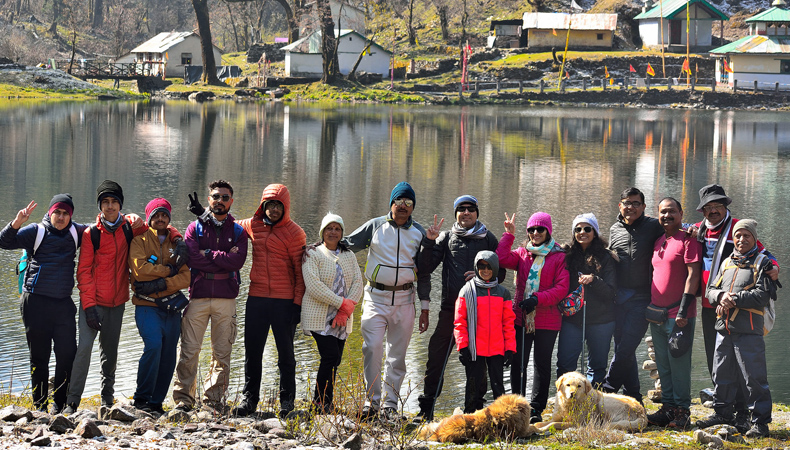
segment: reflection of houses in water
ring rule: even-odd
[[[790,129],[779,122],[769,121],[758,121],[758,116],[752,121],[743,119],[743,113],[735,121],[735,114],[731,111],[719,113],[714,121],[713,152],[713,157],[729,158],[733,156],[744,155],[762,155],[769,156],[790,154]]]

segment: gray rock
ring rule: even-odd
[[[170,440],[175,439],[175,437],[171,432],[166,430],[161,434],[159,435],[159,439],[162,440]]]
[[[26,437],[26,441],[30,442],[41,437],[45,435],[45,427],[37,427],[30,435]]]
[[[141,435],[150,430],[155,430],[155,424],[151,418],[145,418],[136,420],[132,425],[135,434]]]
[[[21,407],[17,405],[10,405],[0,410],[0,420],[8,422],[16,422],[22,418],[26,418],[29,420],[33,420],[33,414],[26,408]]]
[[[31,446],[40,446],[44,447],[50,445],[51,441],[50,437],[46,436],[41,436],[31,441]]]
[[[115,404],[110,410],[108,415],[109,419],[113,420],[117,420],[123,422],[133,422],[138,418],[135,414],[133,408],[127,405],[119,404]]]
[[[265,421],[258,421],[260,422],[256,422],[252,425],[253,429],[254,429],[264,434],[269,432],[270,428],[266,423]]]
[[[153,440],[154,439],[158,439],[159,437],[159,433],[158,433],[154,430],[148,430],[141,436],[145,439]]]
[[[228,432],[235,431],[235,428],[225,425],[217,423],[212,423],[208,424],[208,429],[212,431],[219,431]]]
[[[106,406],[102,405],[98,408],[98,413],[97,417],[103,419],[109,418],[109,414],[111,409]]]
[[[282,428],[278,427],[279,428],[273,428],[269,430],[269,434],[273,435],[280,438],[287,439],[292,439],[293,437],[293,433]]]
[[[347,449],[354,450],[360,450],[363,442],[363,437],[359,433],[355,433],[344,441],[341,446]]]
[[[173,422],[188,422],[191,418],[189,413],[176,409],[171,410],[167,416],[167,420]]]
[[[184,433],[193,433],[198,431],[199,429],[199,424],[193,423],[189,423],[184,425],[183,430]]]
[[[263,424],[267,426],[269,429],[278,428],[283,428],[284,426],[280,419],[276,418],[270,418],[272,419],[267,419],[263,421]]]
[[[131,446],[131,444],[129,440],[125,439],[122,438],[117,441],[117,446],[121,448],[130,448]]]
[[[69,430],[73,430],[75,428],[75,424],[68,418],[60,414],[53,417],[49,425],[49,430],[56,433],[61,434],[67,433]]]
[[[24,427],[28,425],[30,421],[31,420],[27,417],[21,417],[14,422],[16,426],[20,427]]]
[[[239,442],[229,447],[232,450],[256,450],[256,448],[254,444],[249,442]]]
[[[89,439],[103,435],[101,431],[94,421],[90,419],[82,419],[76,428],[74,432],[84,438]]]

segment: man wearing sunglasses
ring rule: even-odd
[[[233,203],[233,188],[226,180],[218,180],[209,184],[208,207],[204,211],[196,197],[190,197],[190,211],[199,212],[201,216],[187,227],[185,240],[189,251],[189,264],[191,271],[191,281],[189,289],[190,302],[184,313],[182,322],[180,354],[177,366],[173,394],[176,410],[186,414],[195,407],[199,355],[206,329],[211,320],[211,336],[212,358],[204,383],[203,403],[221,412],[225,410],[224,400],[229,385],[231,351],[237,332],[235,299],[238,295],[241,280],[239,272],[246,260],[248,246],[246,233],[229,212]]]
[[[431,273],[442,263],[442,285],[441,306],[436,327],[429,342],[423,393],[418,399],[420,410],[418,414],[419,420],[432,421],[435,402],[441,391],[443,374],[450,351],[455,344],[453,334],[454,324],[455,304],[461,290],[468,278],[474,276],[474,261],[478,252],[485,250],[495,252],[498,245],[498,239],[479,220],[478,200],[472,195],[463,195],[454,200],[454,205],[456,221],[450,231],[439,232],[442,222],[426,230],[426,237],[422,240],[421,261],[420,270]],[[497,275],[500,283],[504,280],[506,271],[502,267]]]
[[[644,195],[638,188],[632,187],[621,192],[618,219],[610,228],[610,250],[616,252],[619,258],[617,265],[616,321],[614,337],[615,351],[602,387],[606,392],[617,392],[623,387],[623,394],[642,401],[637,362],[635,353],[647,330],[649,324],[645,319],[645,310],[651,300],[652,265],[651,260],[655,241],[664,234],[664,229],[656,218],[645,216],[645,202]]]
[[[416,203],[416,194],[408,182],[400,182],[393,188],[390,198],[390,212],[385,216],[371,219],[346,237],[344,241],[353,252],[368,250],[365,272],[367,283],[363,297],[363,311],[361,319],[361,332],[363,340],[364,376],[366,387],[366,402],[361,415],[366,420],[376,417],[380,410],[385,420],[395,420],[399,418],[400,389],[406,373],[405,355],[412,335],[415,318],[415,292],[420,299],[421,311],[419,318],[419,329],[421,333],[429,328],[430,271],[418,269],[418,255],[425,231],[411,216]],[[383,380],[381,370],[385,335],[387,349]],[[385,393],[382,399],[381,382],[385,383]]]

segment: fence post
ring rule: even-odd
[[[737,93],[738,85],[737,79],[734,79],[733,82],[733,92],[734,94]]]
[[[624,80],[624,87],[627,91],[630,87],[630,77],[625,77]]]
[[[540,94],[543,94],[544,92],[544,81],[545,80],[541,79],[539,84]]]
[[[606,91],[606,79],[604,78],[605,79],[601,79],[601,84],[603,92],[604,91]]]
[[[459,84],[459,98],[463,98],[463,82],[462,82],[460,83]]]
[[[651,78],[647,77],[645,79],[646,90],[650,91],[650,79]]]
[[[565,91],[565,80],[561,80],[560,85],[560,92],[564,93]]]
[[[753,92],[755,95],[758,91],[758,82],[756,79],[754,82],[754,87]]]
[[[717,82],[715,78],[715,76],[712,80],[711,89],[712,92],[716,92],[716,88]]]
[[[583,91],[586,91],[587,88],[587,84],[586,79],[587,78],[583,79],[582,87]]]
[[[696,78],[691,78],[691,83],[690,87],[691,91],[694,91],[695,89],[696,82]]]
[[[519,89],[519,94],[523,94],[523,81],[521,80],[518,81]]]
[[[671,78],[667,78],[666,80],[667,84],[667,91],[671,91],[672,89],[672,80]]]
[[[496,94],[499,95],[500,91],[500,81],[498,78],[496,81]]]
[[[775,93],[778,94],[779,92],[779,82],[776,82],[775,85]]]
[[[476,78],[475,81],[474,88],[474,92],[477,93],[479,92],[479,78]]]

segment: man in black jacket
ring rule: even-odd
[[[429,342],[423,393],[418,399],[420,410],[418,417],[422,420],[433,420],[433,413],[436,399],[441,391],[444,371],[450,353],[455,344],[453,333],[454,313],[455,303],[460,290],[469,278],[474,276],[474,259],[478,252],[484,250],[497,251],[498,239],[478,220],[479,214],[477,199],[470,195],[464,195],[457,198],[454,203],[456,221],[451,230],[439,233],[432,227],[426,230],[426,236],[423,240],[420,255],[420,269],[432,272],[443,262],[441,307],[435,330]],[[500,269],[498,276],[500,283],[504,280],[505,269]]]
[[[623,394],[642,401],[635,352],[649,326],[644,314],[651,299],[652,266],[651,261],[655,241],[665,232],[657,219],[644,215],[645,207],[643,192],[632,186],[621,193],[618,221],[610,227],[610,249],[618,254],[619,260],[617,264],[616,326],[614,336],[615,352],[602,387],[606,392],[617,392],[623,387]]]

